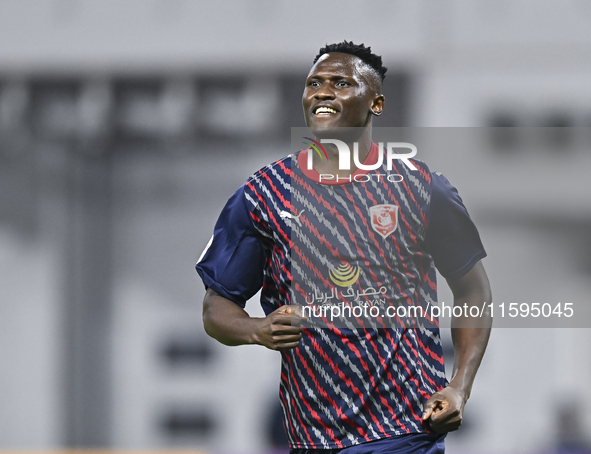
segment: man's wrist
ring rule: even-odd
[[[448,387],[453,389],[460,394],[461,397],[464,403],[466,403],[470,396],[471,384],[469,384],[461,383],[460,380],[452,379],[453,380],[449,383]]]
[[[246,335],[246,343],[250,345],[261,345],[260,338],[258,330],[258,324],[261,319],[259,318],[250,317],[245,321]]]

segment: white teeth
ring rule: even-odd
[[[336,110],[329,107],[318,107],[315,112],[316,114],[323,113],[327,113],[336,114],[337,112]]]

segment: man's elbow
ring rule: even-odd
[[[241,319],[248,318],[248,314],[238,305],[234,302],[222,296],[209,288],[203,302],[203,310],[202,314],[203,324],[205,331],[208,335],[224,345],[230,346],[241,345],[245,342],[240,338],[241,334],[237,327]]]

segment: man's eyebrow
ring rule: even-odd
[[[355,77],[351,75],[341,74],[329,74],[325,75],[319,74],[314,74],[316,75],[311,75],[306,79],[328,79],[332,80],[339,79],[346,79],[355,80]]]

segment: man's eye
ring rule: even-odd
[[[318,81],[312,81],[307,85],[311,86],[314,86],[315,87],[320,85]]]
[[[350,85],[347,82],[343,81],[338,81],[336,84],[337,87],[344,87]]]

